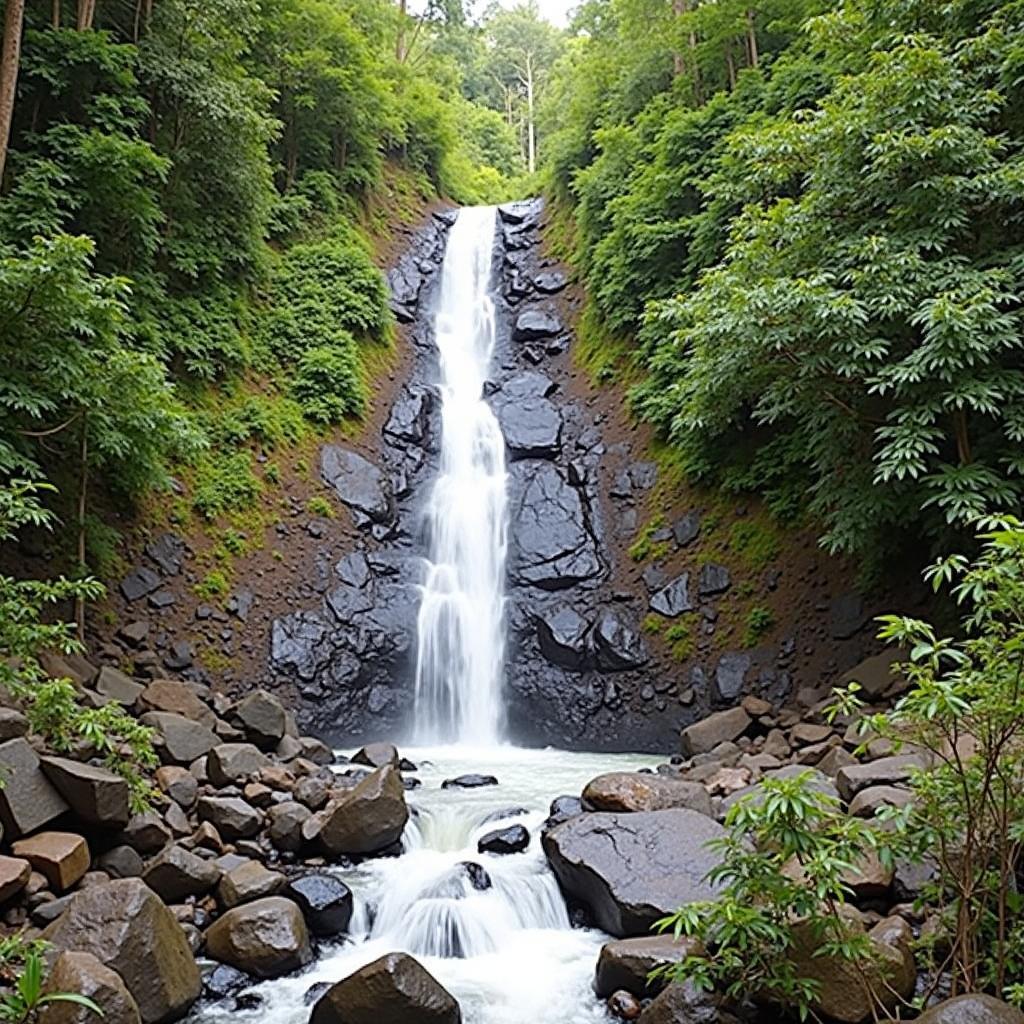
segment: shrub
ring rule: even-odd
[[[232,452],[210,451],[196,465],[193,498],[193,506],[205,519],[212,520],[222,513],[241,508],[251,507],[257,500],[261,491],[260,482],[252,470],[252,453],[246,450]]]
[[[341,345],[316,347],[305,352],[299,360],[293,391],[306,416],[316,422],[326,424],[339,422],[347,415],[361,413],[365,407],[366,397],[360,374],[359,357],[354,341],[348,335]]]
[[[746,620],[743,641],[744,647],[755,647],[759,641],[774,625],[774,616],[770,610],[761,606],[756,606],[749,611]]]

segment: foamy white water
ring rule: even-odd
[[[264,1000],[258,1008],[243,1012],[232,1010],[229,1002],[200,1014],[202,1024],[224,1024],[239,1018],[258,1024],[306,1024],[310,1010],[303,997],[317,982],[338,982],[362,966],[390,952],[405,951],[416,957],[460,1002],[464,1024],[608,1024],[612,1019],[591,989],[598,952],[607,936],[595,930],[571,929],[563,899],[539,846],[540,826],[551,798],[563,793],[578,794],[587,781],[602,772],[654,765],[657,759],[649,755],[599,755],[503,747],[490,749],[440,748],[402,750],[419,766],[423,787],[409,794],[414,814],[403,838],[405,850],[400,857],[370,860],[353,869],[334,870],[353,889],[356,905],[349,942],[331,948],[303,974],[262,983],[251,989]],[[514,822],[527,826],[533,840],[525,853],[503,856],[477,853],[477,840],[488,831]],[[473,790],[440,790],[441,780],[470,771],[494,774],[499,786]],[[482,892],[473,887],[462,864],[473,862],[487,871],[492,887]],[[527,813],[494,818],[494,814],[518,809]]]
[[[435,337],[439,356],[442,428],[440,470],[428,503],[429,556],[418,621],[418,646],[415,691],[415,734],[418,742],[496,743],[500,737],[502,721],[501,683],[504,658],[504,594],[506,551],[506,480],[504,440],[496,418],[482,397],[495,343],[494,305],[490,292],[496,210],[482,207],[462,209],[448,237],[435,324]]]

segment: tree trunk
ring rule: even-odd
[[[399,63],[404,63],[406,55],[405,48],[405,33],[407,14],[407,0],[399,0],[399,17],[396,40],[396,58]]]
[[[77,30],[82,31],[91,30],[94,22],[96,6],[96,0],[78,0],[77,21]]]
[[[731,45],[726,43],[725,52],[729,86],[730,90],[734,90],[736,83],[736,70]]]
[[[61,0],[52,0],[52,8],[51,25],[54,30],[59,30],[61,26]]]
[[[81,426],[80,455],[80,475],[78,513],[78,555],[79,571],[84,574],[86,567],[86,526],[88,479],[88,415],[83,412]],[[79,642],[84,643],[85,637],[85,599],[79,596],[76,600],[76,623]]]
[[[747,31],[747,46],[748,62],[750,67],[755,68],[759,67],[759,54],[754,19],[754,12],[751,8],[746,11]]]
[[[528,52],[526,59],[527,114],[528,118],[528,169],[531,174],[536,171],[536,141],[533,64],[532,54]]]
[[[0,50],[0,186],[2,183],[12,124],[19,66],[25,2],[21,0],[6,0],[2,46]]]

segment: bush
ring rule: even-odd
[[[366,406],[365,390],[360,375],[360,364],[355,342],[349,337],[346,344],[339,347],[316,347],[304,353],[299,362],[292,390],[306,416],[315,422],[324,424],[337,423],[350,414],[360,414]]]
[[[193,498],[193,507],[203,517],[211,521],[224,512],[250,507],[255,504],[261,492],[260,482],[253,472],[251,451],[245,450],[230,452],[210,451],[196,465]]]

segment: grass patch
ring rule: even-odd
[[[194,592],[201,598],[205,600],[213,600],[226,596],[230,588],[230,584],[226,574],[221,569],[211,571],[201,580],[194,585]]]
[[[775,619],[771,611],[763,606],[756,606],[751,608],[746,617],[742,642],[744,647],[751,648],[757,646],[762,637],[772,629],[775,623]]]
[[[655,635],[661,632],[664,621],[660,616],[654,613],[649,613],[644,619],[641,625],[642,631],[646,634]]]
[[[695,648],[695,642],[689,625],[684,623],[676,623],[665,630],[664,639],[668,643],[673,658],[678,662],[686,661],[692,655]]]
[[[322,496],[317,495],[310,498],[306,507],[308,513],[312,515],[324,518],[331,519],[335,518],[335,511],[334,507],[327,499]]]
[[[745,518],[736,521],[729,530],[729,548],[745,565],[752,569],[763,569],[778,557],[781,549],[781,539],[778,533],[772,526],[761,519],[753,518]]]
[[[667,556],[671,549],[671,541],[658,541],[654,539],[654,534],[666,527],[666,520],[664,515],[660,514],[645,525],[629,549],[629,554],[633,561],[639,563],[649,560],[655,561]]]
[[[626,388],[640,377],[633,349],[627,340],[614,335],[603,322],[594,303],[588,301],[578,321],[575,344],[572,349],[576,364],[586,373],[591,385],[599,386],[613,381]]]

